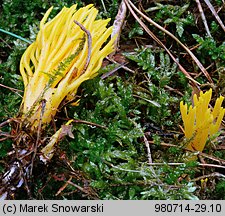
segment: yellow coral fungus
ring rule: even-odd
[[[224,97],[220,96],[216,101],[215,105],[213,109],[209,108],[209,103],[211,99],[212,95],[212,89],[205,92],[206,93],[201,92],[199,97],[195,94],[193,98],[194,106],[190,106],[188,110],[187,104],[184,104],[182,100],[180,103],[180,109],[184,126],[185,137],[191,141],[187,144],[187,149],[192,150],[198,151],[202,152],[205,146],[207,139],[217,133],[221,124],[225,111],[224,107],[221,107]]]
[[[56,113],[59,106],[63,99],[71,97],[71,94],[75,94],[78,88],[83,81],[93,78],[101,66],[103,58],[113,51],[114,38],[106,42],[112,32],[112,27],[106,27],[110,19],[104,20],[96,20],[98,10],[91,5],[76,10],[76,4],[68,8],[64,7],[59,14],[55,16],[52,20],[46,22],[51,11],[52,7],[45,14],[40,24],[40,30],[35,41],[29,46],[21,58],[20,67],[20,71],[22,75],[25,87],[23,101],[21,108],[22,118],[27,123],[33,128],[37,127],[41,113],[40,102],[45,100],[45,105],[42,120],[43,125],[49,123]]]

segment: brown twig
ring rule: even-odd
[[[39,143],[41,134],[41,130],[42,120],[44,113],[46,104],[46,100],[43,99],[41,103],[41,109],[39,121],[37,132],[37,136],[35,144],[33,150],[33,155],[31,161],[30,176],[32,176],[33,166],[34,160],[36,156],[37,152],[37,150]]]
[[[10,133],[5,132],[1,132],[1,129],[0,132],[0,136],[4,136],[4,138],[0,138],[0,142],[6,140],[10,138],[14,138],[15,136],[10,134]]]
[[[117,34],[116,39],[114,43],[114,49],[115,51],[111,54],[110,55],[110,56],[114,55],[117,50],[118,50],[120,38],[121,33],[124,22],[126,17],[127,7],[124,1],[125,0],[122,0],[118,10],[118,12],[115,18],[115,20],[113,24],[113,31],[111,35],[111,39],[112,38]]]
[[[6,46],[8,46],[9,49],[13,49],[12,48],[5,40],[0,37],[0,39],[4,44],[5,42]]]
[[[209,29],[205,15],[200,2],[199,0],[195,0],[198,7],[199,11],[200,14],[204,25],[207,33],[209,37],[212,37],[210,32]]]
[[[215,17],[217,21],[225,33],[225,27],[222,21],[215,10],[213,6],[209,0],[204,0],[204,1],[207,5],[211,11],[212,13]]]
[[[96,123],[83,120],[75,119],[73,119],[74,124],[75,123],[79,123],[89,125],[95,127],[103,128],[104,129],[109,129],[107,127]],[[57,118],[68,121],[72,119],[59,117]]]
[[[107,129],[109,128],[107,127],[96,123],[83,120],[76,119],[72,119],[74,123],[86,124],[87,125],[100,128]],[[72,120],[69,118],[58,117],[58,119],[64,120],[67,121]]]
[[[0,141],[1,142],[8,139],[10,137],[3,137],[5,138],[1,138]]]
[[[199,152],[200,157],[201,156],[209,159],[217,162],[222,165],[225,165],[225,160],[215,157],[211,155],[209,155],[205,153]]]
[[[135,121],[131,120],[131,121],[135,126],[143,135],[144,142],[146,147],[147,151],[148,162],[151,163],[152,163],[151,149],[148,141],[146,137],[144,132],[143,131],[138,125]],[[151,171],[155,174],[154,170]]]
[[[116,67],[112,70],[106,73],[101,76],[101,79],[104,79],[110,76],[124,66],[124,64],[122,64]]]
[[[38,189],[38,194],[41,194],[42,192],[46,187],[52,178],[52,176],[48,176],[48,177],[44,184],[41,188]]]
[[[217,146],[216,146],[215,150],[225,150],[225,145],[219,145]]]
[[[88,66],[90,62],[92,47],[92,38],[89,30],[86,29],[82,24],[75,20],[74,19],[74,23],[76,23],[81,29],[82,30],[86,33],[88,40],[88,53],[87,57],[86,62],[83,69],[81,73],[81,76],[86,71]]]
[[[68,179],[67,183],[75,187],[81,191],[85,193],[86,193],[86,190],[80,186],[74,183],[69,180]]]
[[[122,171],[135,173],[139,173],[142,171],[137,170],[125,169],[117,166],[107,161],[103,160],[103,162],[111,167],[119,170]]]
[[[220,164],[225,165],[225,160],[209,155],[205,153],[199,152],[197,154],[203,157],[210,159],[210,160],[218,162]],[[193,152],[195,151],[191,150],[181,147],[183,146],[178,146],[174,144],[172,144],[161,142],[160,145],[163,146],[168,147],[172,147],[183,148],[181,149],[189,152]],[[147,141],[151,144],[154,144],[154,141]]]
[[[131,120],[130,120],[135,126],[143,135],[144,142],[147,150],[147,156],[149,164],[153,163],[152,158],[151,149],[148,141],[146,137],[144,132],[143,131],[138,125],[135,121]],[[156,179],[159,182],[157,183],[162,183],[162,182],[158,176],[155,172],[154,168],[150,166],[149,168],[151,171],[153,175]]]
[[[153,162],[152,159],[150,146],[148,141],[145,135],[143,135],[144,142],[146,147],[147,151],[148,162],[151,163]]]
[[[78,190],[74,190],[69,192],[64,192],[60,195],[63,196],[66,197],[64,196],[69,196],[75,193],[77,193]]]
[[[182,97],[185,95],[178,90],[171,87],[167,85],[163,86],[168,90],[177,94],[181,96]]]
[[[71,182],[71,181],[73,177],[70,177],[68,181],[66,181],[66,183],[61,187],[60,188],[55,195],[56,196],[57,196],[70,184],[67,182]]]
[[[193,79],[190,75],[183,67],[178,61],[164,44],[156,37],[154,33],[149,30],[149,29],[141,20],[136,14],[132,8],[139,12],[138,13],[144,17],[144,18],[149,19],[147,16],[146,16],[135,7],[129,0],[125,0],[126,3],[128,8],[134,17],[149,35],[150,36],[161,46],[162,46],[173,60],[178,66],[179,68],[191,82],[193,86],[197,89],[199,89],[198,85],[199,86],[200,84]],[[166,30],[160,26],[150,19],[158,28],[160,27],[160,31],[161,29]],[[174,36],[169,32],[170,35],[177,39],[175,36]],[[182,45],[184,46],[183,43]]]
[[[91,194],[89,190],[87,190],[84,188],[76,184],[71,181],[68,180],[67,183],[75,187],[79,190],[86,194],[86,195],[90,195],[93,199],[97,200],[98,198],[96,195],[98,194]]]
[[[177,162],[179,163],[152,163],[148,165],[155,166],[161,166],[167,164],[165,165],[176,166],[185,165],[185,163],[180,162],[182,163]],[[198,166],[207,167],[216,168],[220,168],[225,169],[225,166],[218,165],[214,164],[205,164],[199,163]]]
[[[124,65],[121,65],[122,68],[127,71],[134,74],[135,72],[135,71],[131,69]],[[114,59],[107,57],[105,58],[115,64],[117,64],[119,63],[114,60]]]
[[[20,119],[18,118],[12,118],[8,119],[5,121],[1,123],[0,124],[0,128],[12,122],[20,123]]]
[[[32,196],[31,191],[28,185],[28,180],[26,174],[25,176],[26,170],[27,169],[22,169],[22,168],[21,166],[22,171],[22,175],[24,183],[24,186],[27,192],[27,194],[30,200],[31,198],[32,200]]]
[[[180,147],[174,144],[172,144],[161,142],[160,144],[161,146],[172,147],[178,147],[178,148]],[[155,144],[155,142],[153,141],[147,141],[151,144]]]
[[[209,82],[213,83],[213,81],[208,73],[204,67],[192,52],[177,38],[171,33],[167,30],[155,22],[150,18],[143,13],[129,0],[125,0],[127,6],[132,14],[135,18],[152,38],[164,48],[175,62],[177,63],[179,67],[186,76],[188,78],[194,82],[195,87],[197,87],[196,82],[186,71],[173,56],[171,53],[159,39],[153,34],[134,12],[133,9],[140,15],[150,23],[168,35],[172,38],[184,48],[196,63],[200,69],[204,74],[209,81]]]
[[[24,98],[17,92],[22,92],[24,91],[20,90],[10,87],[6,86],[2,84],[0,84],[0,86],[10,90],[19,96],[19,97]]]
[[[0,84],[0,86],[8,89],[15,92],[23,92],[23,91],[18,89],[6,86],[2,84]],[[22,96],[21,95],[21,97],[22,97]]]
[[[96,123],[91,122],[83,120],[79,120],[77,119],[72,121],[75,123],[80,123],[92,126],[101,128],[106,129],[108,129],[106,126],[100,125]]]
[[[198,181],[202,179],[211,178],[216,178],[214,177],[221,178],[225,178],[225,175],[222,174],[217,172],[216,172],[206,175],[201,176],[193,179],[190,181]]]
[[[133,94],[133,97],[138,98],[152,104],[153,105],[157,107],[161,107],[162,106],[158,103],[154,101],[148,99],[135,94]]]

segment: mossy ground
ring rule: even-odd
[[[223,128],[219,137],[215,140],[208,141],[204,153],[215,158],[215,161],[204,157],[195,162],[187,162],[187,153],[183,148],[185,143],[182,131],[179,127],[182,123],[179,107],[181,99],[190,104],[191,100],[192,89],[187,79],[166,52],[151,39],[135,21],[131,14],[127,13],[126,22],[120,39],[120,52],[113,58],[131,69],[131,72],[121,68],[111,75],[103,79],[101,75],[113,70],[119,65],[105,60],[104,66],[99,72],[99,76],[82,84],[77,95],[81,98],[79,106],[63,106],[55,118],[57,127],[64,123],[66,118],[72,118],[76,120],[72,127],[73,138],[66,137],[60,144],[50,164],[46,167],[40,161],[35,163],[34,170],[34,176],[29,183],[33,198],[38,199],[164,199],[224,199],[225,185],[224,178],[218,178],[215,172],[225,176],[224,167],[200,166],[198,162],[219,165],[224,165],[225,155]],[[207,36],[195,1],[183,1],[163,2],[156,4],[142,1],[146,14],[177,37],[192,50],[208,71],[213,81],[214,99],[220,94],[224,95],[225,39],[224,33],[206,5],[203,6],[212,37]],[[19,70],[19,61],[27,45],[26,43],[0,32],[0,83],[8,87],[17,89],[21,91],[1,87],[0,102],[0,122],[17,117],[22,97],[23,85]],[[38,30],[38,24],[44,13],[51,5],[55,6],[53,14],[57,13],[63,6],[69,6],[75,1],[43,0],[34,1],[10,0],[3,0],[0,10],[0,24],[1,28],[33,41]],[[182,65],[190,72],[201,85],[202,91],[211,88],[207,80],[193,61],[177,43],[155,27],[148,26],[174,54]],[[117,13],[119,2],[111,0],[105,1],[106,11],[100,1],[95,1],[95,5],[101,11],[99,17],[111,17],[113,21]],[[12,149],[12,141],[8,139],[0,141],[0,172],[3,173],[10,159],[6,154]],[[225,10],[221,0],[212,2],[218,12],[222,21],[225,17]],[[15,199],[27,199],[26,188],[21,188]],[[151,160],[155,166],[149,166],[148,146],[151,150]],[[1,127],[1,132],[8,132],[12,130],[11,126]],[[79,7],[91,2],[88,1],[77,1]],[[73,183],[61,188],[69,180]],[[51,127],[45,134],[52,133]]]

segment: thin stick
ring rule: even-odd
[[[205,27],[207,33],[209,37],[212,37],[210,32],[209,29],[205,15],[200,2],[199,0],[195,0],[197,5],[198,5],[198,7],[202,20]]]
[[[146,146],[147,151],[147,155],[149,163],[152,163],[152,159],[150,146],[148,141],[145,135],[145,134],[139,126],[138,128],[138,125],[135,121],[131,120],[131,121],[135,126],[143,135],[144,142]],[[154,170],[151,171],[155,174]]]
[[[76,184],[70,181],[66,181],[69,182],[67,183],[75,187],[87,195],[91,196],[92,198],[92,199],[96,200],[99,198],[93,194],[92,192],[92,194],[88,191],[90,190],[87,190]]]
[[[81,75],[85,72],[90,62],[91,55],[92,45],[92,38],[90,33],[91,32],[87,30],[82,24],[75,20],[74,21],[81,29],[82,30],[87,34],[88,40],[88,53],[87,57],[86,62],[83,69],[81,73]]]
[[[107,129],[107,127],[102,125],[97,124],[97,123],[90,122],[83,120],[79,120],[77,119],[72,121],[75,123],[81,123],[96,127],[103,128],[103,129]]]
[[[200,157],[201,156],[209,159],[217,162],[222,165],[225,165],[225,160],[219,158],[213,157],[215,156],[210,155],[200,152],[199,153]]]
[[[56,196],[57,196],[67,187],[69,183],[67,182],[71,182],[71,181],[73,177],[70,177],[68,181],[61,187],[55,195]]]
[[[216,146],[215,150],[225,150],[225,145],[218,145],[220,146]]]
[[[137,123],[135,121],[131,120],[131,122],[135,125],[137,129],[139,129],[139,131],[143,134],[143,138],[146,146],[147,151],[147,155],[149,163],[149,164],[153,163],[151,153],[151,149],[148,141],[146,137],[144,132],[143,132],[141,128],[138,127]],[[158,183],[162,183],[162,181],[161,180],[155,172],[154,168],[150,166],[151,167],[149,167],[154,177],[157,179]]]
[[[24,186],[26,189],[29,199],[32,199],[32,195],[30,189],[28,185],[28,183],[25,173],[26,173],[26,169],[21,169],[24,183]]]
[[[127,172],[140,173],[141,171],[142,170],[138,171],[140,170],[134,170],[126,169],[116,166],[111,163],[110,163],[107,161],[103,160],[104,163],[112,167],[113,168],[123,171]]]
[[[133,94],[133,97],[135,97],[143,100],[147,102],[152,104],[153,105],[157,107],[161,107],[162,106],[158,103],[154,101],[147,99],[135,94]]]
[[[106,7],[104,1],[105,0],[101,0],[102,5],[105,12],[106,14],[107,12]]]
[[[101,76],[101,79],[104,79],[110,76],[121,68],[122,68],[124,64],[122,64],[116,67],[112,70],[106,73]]]
[[[85,193],[86,193],[85,189],[78,185],[68,180],[67,182],[69,182],[67,183],[75,187],[81,191]]]
[[[217,21],[221,27],[224,31],[225,33],[225,27],[222,21],[215,10],[213,6],[209,0],[204,0],[207,5],[211,11],[212,13],[215,17]]]
[[[8,89],[13,91],[24,92],[21,90],[17,89],[3,85],[4,84],[0,84],[0,86]]]
[[[3,137],[5,138],[0,138],[0,142],[1,142],[5,140],[9,139],[9,137]]]
[[[10,90],[19,96],[19,97],[24,98],[17,92],[22,92],[24,91],[20,90],[10,87],[6,86],[2,84],[0,84],[0,86]]]
[[[73,119],[74,124],[75,123],[79,123],[88,125],[101,128],[106,129],[108,129],[106,126],[100,125],[96,123],[91,122],[83,120],[75,119]],[[66,118],[61,118],[59,117],[58,119],[66,120],[67,121],[71,120],[72,119]]]
[[[147,151],[147,154],[149,163],[152,163],[152,159],[150,146],[148,141],[145,135],[143,135],[143,137]]]
[[[127,71],[134,74],[135,72],[135,71],[131,69],[124,65],[122,65],[122,68]],[[117,63],[114,59],[107,57],[105,58],[113,63],[118,64],[118,61]]]
[[[8,46],[11,50],[13,48],[4,40],[0,37],[0,38],[3,43],[7,45],[7,48]]]
[[[43,99],[41,103],[41,110],[39,122],[38,127],[37,133],[37,137],[34,148],[33,153],[33,154],[31,162],[30,176],[32,176],[33,166],[34,160],[36,156],[37,152],[37,150],[41,134],[41,130],[42,120],[43,117],[46,104],[46,100]]]
[[[207,175],[205,175],[192,179],[191,181],[198,181],[202,179],[209,178],[217,177],[220,178],[225,178],[225,175],[222,174],[217,172],[212,173]]]
[[[225,169],[225,166],[218,165],[214,164],[203,164],[201,163],[197,165],[205,167],[207,167],[220,168]]]
[[[199,89],[198,85],[200,84],[198,83],[197,83],[183,67],[173,55],[169,50],[149,29],[140,19],[135,13],[131,7],[130,4],[133,4],[127,1],[129,0],[125,0],[126,4],[127,4],[128,8],[132,14],[139,23],[145,30],[158,44],[164,48],[173,60],[178,66],[179,68],[191,82],[193,86],[197,89]],[[161,27],[162,26],[159,26],[163,29],[165,29]],[[135,6],[132,6],[136,8],[138,10]],[[170,34],[172,35],[171,32]]]
[[[160,166],[167,165],[174,166],[187,165],[184,163],[149,163],[150,166]],[[198,166],[207,167],[220,168],[225,169],[225,166],[218,165],[214,164],[205,164],[199,163]]]
[[[167,85],[163,86],[170,91],[175,93],[183,97],[185,95],[182,93],[178,90],[171,87]]]
[[[6,140],[6,139],[10,138],[14,138],[15,136],[16,135],[12,135],[9,133],[5,132],[1,132],[1,129],[0,132],[0,136],[4,136],[4,138],[1,138],[0,141]]]
[[[201,152],[197,152],[199,153],[197,154],[201,156],[217,162],[221,164],[224,164],[225,166],[225,160],[218,158],[215,157]],[[170,147],[174,147],[181,148],[181,146],[179,146],[172,144],[161,142],[163,143],[160,143],[161,146]],[[183,150],[191,152],[195,152],[194,151],[184,148],[182,148]],[[151,144],[154,144],[154,141],[147,141]]]
[[[110,56],[114,55],[117,50],[118,50],[120,38],[121,33],[125,18],[126,18],[127,7],[124,1],[125,0],[122,0],[118,10],[118,12],[116,16],[115,20],[113,24],[113,31],[111,35],[111,39],[112,38],[117,34],[116,39],[114,43],[114,50],[115,50],[114,52],[110,54]]]
[[[14,120],[15,119],[11,118],[1,123],[0,124],[0,128],[8,124]]]
[[[202,71],[209,81],[209,82],[213,83],[213,81],[208,73],[204,67],[192,52],[177,38],[171,33],[161,26],[155,22],[143,13],[129,0],[125,0],[126,3],[128,7],[132,14],[139,23],[141,22],[143,23],[133,11],[132,13],[131,7],[144,18],[150,23],[168,35],[172,38],[184,48],[196,63],[200,69]],[[167,51],[168,49],[166,50],[171,57],[178,65],[180,67],[177,60],[176,59],[174,60],[174,57],[172,57],[170,52]],[[156,42],[160,44],[162,47],[161,43],[157,42],[160,40],[155,36],[155,38],[157,38]],[[193,82],[193,78],[190,77],[190,75],[187,77],[192,79]],[[165,49],[165,47],[163,44],[163,48]],[[182,73],[184,69],[182,67]],[[146,30],[147,27],[143,28]],[[150,31],[149,29],[148,31]],[[153,34],[152,32],[151,34]]]

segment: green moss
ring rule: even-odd
[[[55,125],[58,129],[64,122],[63,118],[73,118],[77,120],[73,125],[72,131],[74,139],[67,137],[61,141],[49,166],[45,166],[39,161],[35,163],[35,175],[32,182],[32,192],[35,199],[92,199],[96,196],[100,199],[130,199],[134,200],[143,199],[188,199],[207,198],[224,199],[224,180],[207,181],[205,193],[202,195],[201,183],[189,181],[204,174],[221,171],[210,168],[199,168],[198,162],[186,162],[186,153],[182,148],[184,142],[180,128],[181,121],[179,103],[182,99],[190,105],[192,90],[187,79],[165,51],[150,40],[137,24],[129,26],[129,21],[133,19],[128,15],[128,22],[122,34],[121,48],[123,52],[123,45],[128,46],[135,44],[141,44],[148,45],[124,54],[129,62],[126,66],[133,69],[134,73],[127,72],[121,68],[112,75],[104,79],[97,77],[82,84],[78,90],[77,95],[81,98],[79,106],[75,107],[68,105],[57,113]],[[207,19],[213,38],[205,37],[205,31],[201,24],[195,20],[198,16],[196,2],[186,1],[174,1],[169,4],[165,1],[160,4],[151,3],[146,11],[151,17],[169,30],[181,40],[190,48],[200,44],[193,52],[205,66],[209,66],[208,71],[215,81],[214,91],[218,95],[224,92],[224,50],[223,33],[208,9],[206,13]],[[51,5],[55,6],[51,15],[53,16],[64,6],[71,6],[75,1],[63,1],[55,0],[49,1],[41,0],[30,2],[19,0],[3,0],[0,15],[5,18],[0,20],[0,27],[33,41],[39,29],[39,23],[44,13]],[[23,85],[19,70],[19,62],[22,54],[28,45],[8,35],[0,33],[0,66],[0,80],[3,85],[23,90]],[[199,70],[190,58],[173,40],[160,31],[153,27],[154,32],[174,54],[181,63],[193,76],[200,75],[197,80],[202,83],[206,82],[205,76],[198,74]],[[18,116],[19,108],[22,98],[16,93],[1,87],[0,102],[0,117],[2,122],[9,118]],[[94,2],[101,12],[98,17],[115,17],[118,7],[118,1],[104,1],[107,7],[105,12],[101,1]],[[72,172],[74,177],[72,181],[81,187],[87,187],[90,194],[85,194],[70,185],[58,196],[54,196],[70,177]],[[225,156],[222,151],[215,151],[213,147],[220,145],[221,141],[210,140],[206,152],[223,160]],[[12,140],[0,141],[0,160],[3,161],[12,147]],[[60,76],[76,53],[60,64],[54,73]],[[111,64],[101,69],[100,74],[107,73],[119,65],[117,64]],[[17,198],[27,199],[26,191],[22,188]],[[0,130],[9,133],[12,127],[8,125]],[[91,2],[85,1],[76,1],[79,7]],[[48,126],[46,134],[50,136],[54,131]],[[157,165],[153,166],[148,165],[151,158]],[[4,172],[5,166],[1,162],[0,172]],[[221,7],[222,1],[218,0],[214,3]],[[151,151],[150,159],[147,150],[148,143]],[[171,163],[185,162],[179,165],[167,165]],[[172,148],[165,144],[173,144]],[[23,14],[21,17],[21,8],[23,8]],[[223,138],[222,132],[218,138]],[[81,42],[80,48],[84,47]],[[53,76],[51,82],[55,81]]]

